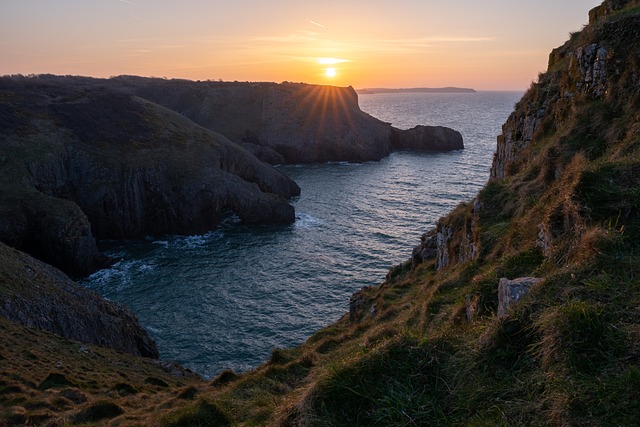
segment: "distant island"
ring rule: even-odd
[[[476,90],[469,88],[448,87],[436,88],[426,88],[368,88],[358,89],[355,91],[359,94],[391,93],[476,93]]]

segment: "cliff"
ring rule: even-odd
[[[113,79],[113,84],[179,112],[205,127],[223,134],[233,141],[242,145],[264,161],[273,164],[300,163],[314,163],[332,161],[362,162],[379,160],[395,149],[408,149],[438,151],[449,151],[463,148],[462,138],[458,132],[448,129],[446,134],[439,134],[440,139],[435,139],[433,133],[417,138],[415,133],[399,130],[361,111],[358,104],[358,95],[352,87],[346,88],[289,83],[236,83],[168,81],[123,76]],[[403,144],[407,138],[413,142]]]
[[[203,126],[227,136],[231,140],[242,145],[266,161],[273,163],[308,163],[334,161],[355,161],[379,160],[390,153],[388,125],[360,111],[355,91],[351,88],[343,88],[302,84],[194,82],[170,81],[125,77],[113,79],[134,93],[180,113]]]
[[[353,88],[287,83],[196,82],[184,80],[153,79],[130,76],[120,76],[100,83],[154,102],[179,113],[206,128],[224,135],[232,141],[238,143],[264,161],[273,164],[314,163],[333,161],[363,162],[380,160],[393,150],[404,149],[435,151],[449,151],[463,148],[462,136],[456,131],[439,127],[434,133],[431,126],[421,126],[422,132],[399,130],[361,111],[358,102],[358,96]]]
[[[163,393],[153,394],[138,377],[125,380],[140,394],[123,396],[102,384],[98,389],[74,378],[85,360],[69,353],[66,376],[88,400],[78,404],[40,392],[35,384],[48,378],[41,368],[30,379],[15,373],[24,364],[53,363],[20,338],[32,332],[0,321],[0,331],[13,345],[0,348],[3,359],[2,408],[11,416],[35,423],[44,411],[47,422],[77,419],[100,404],[112,410],[102,412],[110,425],[266,425],[289,426],[361,425],[483,425],[631,426],[640,424],[640,288],[640,150],[640,1],[608,0],[590,13],[590,24],[551,54],[549,67],[523,96],[499,137],[491,179],[474,200],[460,205],[423,236],[411,259],[391,269],[383,283],[359,290],[352,296],[347,314],[294,349],[275,349],[267,362],[256,370],[241,375],[226,371],[210,382],[194,382],[189,388],[167,383]]]
[[[197,234],[213,228],[228,215],[235,214],[246,223],[289,223],[294,221],[294,209],[285,199],[299,194],[299,187],[292,181],[224,137],[203,128],[174,112],[147,101],[94,84],[76,84],[73,80],[57,79],[1,78],[0,86],[0,241],[25,251],[71,274],[85,275],[110,262],[98,253],[95,239],[136,238],[151,234]]]
[[[421,126],[406,131],[398,130],[360,111],[354,89],[300,84],[199,82],[128,77],[100,79],[43,75],[32,77],[2,77],[0,81],[0,241],[27,252],[75,276],[85,275],[112,262],[97,251],[96,239],[136,238],[151,234],[197,234],[213,228],[225,217],[234,214],[247,223],[293,223],[295,210],[284,200],[301,192],[295,183],[257,158],[272,163],[295,163],[380,160],[394,149],[445,151],[464,148],[461,135],[449,128]]]
[[[25,254],[0,243],[0,316],[27,326],[47,331],[83,343],[108,347],[135,355],[158,358],[159,354],[155,344],[138,322],[135,316],[126,308],[104,299],[88,289],[73,282],[60,271]]]
[[[237,402],[235,408],[264,408],[269,425],[637,425],[640,421],[636,394],[640,386],[639,346],[640,292],[638,288],[640,217],[640,2],[636,1],[607,1],[590,13],[590,24],[550,54],[549,69],[531,86],[508,119],[498,140],[490,180],[474,200],[460,205],[423,236],[411,259],[391,269],[381,285],[361,289],[351,297],[348,314],[295,349],[274,352],[270,361],[255,372],[237,379],[224,392],[212,392],[208,397],[217,401],[242,394],[248,401]],[[259,381],[270,389],[274,380],[288,391],[270,393],[279,403],[261,406],[261,395],[252,388]],[[254,423],[258,418],[241,411],[233,420]]]

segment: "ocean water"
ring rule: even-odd
[[[340,163],[279,167],[300,185],[303,194],[293,202],[296,209],[296,223],[286,226],[246,226],[230,220],[215,231],[199,236],[152,236],[142,241],[102,242],[102,250],[122,260],[111,268],[97,272],[82,283],[110,299],[126,304],[134,311],[156,341],[163,359],[176,361],[208,378],[225,369],[244,371],[255,367],[267,360],[272,349],[295,346],[319,329],[335,321],[348,312],[349,296],[362,286],[380,284],[389,268],[408,259],[421,234],[433,227],[439,218],[461,202],[472,199],[488,178],[497,135],[521,94],[517,92],[481,92],[474,94],[378,94],[360,95],[361,109],[404,130],[419,124],[450,126],[463,134],[465,150],[447,153],[422,153],[398,152],[381,161],[361,164]]]

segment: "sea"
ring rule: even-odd
[[[465,149],[446,153],[397,152],[378,162],[278,166],[280,170],[296,181],[301,188],[301,196],[291,201],[296,210],[296,223],[284,226],[247,226],[231,218],[217,229],[202,235],[189,236],[179,235],[149,236],[143,240],[100,242],[100,247],[109,255],[121,259],[113,267],[99,271],[81,282],[109,299],[129,306],[156,342],[162,359],[175,361],[209,379],[225,369],[241,372],[252,369],[268,360],[272,349],[299,345],[315,332],[339,319],[348,312],[350,295],[362,287],[382,283],[389,268],[409,259],[422,234],[433,228],[438,220],[460,203],[471,200],[486,182],[496,145],[496,138],[522,92],[481,91],[476,93],[383,93],[358,95],[362,110],[401,129],[407,129],[420,124],[452,127],[463,135]]]

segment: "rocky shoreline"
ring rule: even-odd
[[[301,192],[294,182],[267,164],[339,161],[360,162],[382,159],[393,150],[451,151],[464,148],[461,134],[448,128],[423,126],[401,131],[360,111],[355,89],[301,84],[199,82],[131,77],[101,78],[45,76],[0,78],[0,175],[4,181],[0,193],[0,240],[53,265],[74,276],[83,276],[109,264],[110,260],[99,254],[95,239],[122,239],[164,234],[198,234],[214,228],[225,216],[236,215],[245,223],[292,223],[295,218],[294,208],[285,200]]]
[[[462,135],[448,128],[421,126],[403,132],[360,111],[354,89],[295,84],[195,82],[127,77],[106,80],[81,77],[19,76],[0,77],[0,316],[23,325],[47,331],[87,345],[97,345],[148,358],[159,358],[157,347],[132,312],[75,283],[67,276],[82,277],[115,262],[98,251],[97,239],[135,239],[150,235],[203,233],[216,227],[221,221],[232,215],[249,224],[291,224],[296,214],[288,199],[301,194],[298,185],[269,164],[340,161],[357,162],[379,160],[395,150],[445,151],[463,149]],[[89,347],[81,346],[79,352],[90,352]]]

